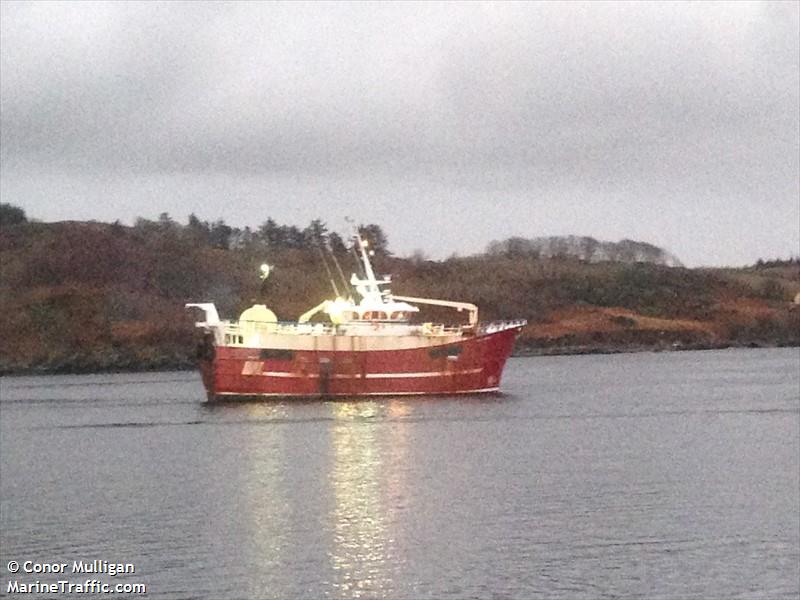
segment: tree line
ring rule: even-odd
[[[601,241],[589,236],[577,236],[571,235],[530,238],[513,237],[505,240],[491,242],[487,248],[487,255],[504,256],[511,258],[544,258],[563,259],[572,258],[588,262],[614,262],[631,263],[642,262],[670,266],[682,266],[679,259],[665,250],[649,243],[625,239],[618,242]]]
[[[208,221],[201,220],[194,213],[190,214],[185,226],[172,219],[168,213],[162,212],[156,221],[140,217],[135,220],[134,229],[146,234],[182,236],[195,242],[215,248],[226,250],[236,249],[273,250],[307,249],[316,247],[327,249],[336,254],[344,254],[352,249],[354,240],[343,236],[329,229],[326,223],[318,218],[314,219],[303,229],[293,225],[280,224],[270,217],[255,229],[248,226],[241,228],[226,224],[224,220]],[[370,248],[378,255],[389,256],[388,239],[382,228],[376,224],[362,224],[357,226],[360,235],[369,242]]]
[[[176,221],[165,211],[155,220],[140,217],[135,220],[134,230],[143,235],[180,237],[188,241],[223,250],[243,249],[257,252],[322,248],[341,256],[354,248],[354,240],[329,229],[321,218],[314,219],[304,228],[279,223],[270,217],[257,227],[246,226],[242,228],[229,225],[222,218],[215,221],[202,220],[194,213],[190,214],[185,225]],[[575,259],[590,263],[605,262],[636,263],[640,262],[669,266],[683,266],[676,256],[657,246],[644,242],[627,239],[616,242],[598,240],[592,237],[571,235],[529,238],[515,237],[492,242],[486,247],[485,256],[532,260],[547,259]],[[358,230],[362,237],[369,241],[370,248],[378,256],[391,256],[387,237],[382,227],[376,224],[359,224]],[[23,208],[7,203],[0,203],[0,227],[15,226],[29,221]],[[755,269],[800,266],[800,255],[787,259],[760,259],[752,265]],[[418,256],[411,257],[421,263],[423,254],[417,251]],[[120,230],[123,226],[118,220],[112,226]]]

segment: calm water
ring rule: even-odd
[[[95,577],[106,582],[143,582],[151,598],[797,598],[800,591],[800,351],[787,349],[511,359],[500,396],[366,401],[207,405],[196,374],[172,373],[4,378],[1,383],[0,581],[4,595],[9,582],[57,581],[65,576],[8,573],[7,561],[66,562],[97,559],[135,564],[135,575]],[[82,581],[92,576],[67,575],[68,581]]]

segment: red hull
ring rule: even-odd
[[[287,351],[225,346],[216,346],[213,358],[200,361],[203,380],[210,399],[223,399],[235,397],[301,397],[471,393],[497,391],[507,358],[511,353],[519,328],[511,328],[494,333],[466,338],[455,343],[431,347],[396,350],[366,351]]]

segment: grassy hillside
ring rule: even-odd
[[[142,221],[134,227],[97,223],[6,223],[0,230],[2,273],[0,280],[0,372],[178,368],[191,366],[194,343],[193,316],[182,308],[186,301],[215,301],[223,317],[233,317],[260,297],[258,267],[265,260],[276,267],[265,300],[281,319],[291,320],[332,294],[318,250],[300,243],[275,243],[245,230],[232,239],[219,223],[209,227],[180,226],[166,219],[158,222]],[[572,258],[512,257],[501,253],[436,261],[396,258],[380,253],[375,260],[377,272],[393,272],[395,293],[469,301],[480,305],[482,319],[528,318],[518,351],[538,353],[604,351],[745,345],[787,345],[800,343],[800,308],[790,302],[800,290],[800,266],[796,262],[770,263],[745,269],[699,270],[640,263],[586,262]],[[338,255],[348,276],[353,267],[352,259],[341,246]],[[448,316],[427,308],[424,321]]]

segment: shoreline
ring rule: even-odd
[[[559,346],[546,347],[526,346],[521,342],[511,355],[511,358],[525,358],[559,356],[603,355],[616,354],[629,354],[649,352],[681,352],[732,349],[800,348],[800,342],[780,342],[753,341],[745,342],[696,343],[688,344],[619,346],[587,345]],[[59,375],[126,374],[163,372],[167,371],[190,372],[198,369],[193,361],[179,360],[139,365],[116,365],[66,364],[55,367],[35,366],[24,368],[0,368],[0,377],[46,376]]]
[[[511,357],[565,356],[582,355],[623,354],[646,352],[679,352],[729,349],[759,349],[796,347],[800,349],[800,341],[786,342],[774,342],[760,341],[738,342],[703,342],[679,344],[647,345],[626,346],[580,345],[555,346],[547,347],[528,346],[515,351]]]

